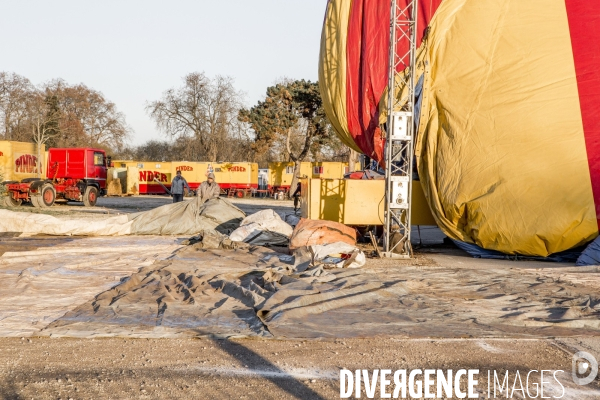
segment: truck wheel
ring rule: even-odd
[[[22,204],[22,200],[21,199],[15,200],[9,193],[8,195],[4,197],[4,202],[7,207],[17,207],[21,205]]]
[[[83,198],[84,205],[87,207],[93,207],[96,205],[98,196],[98,191],[95,187],[91,186],[88,186],[85,191]]]
[[[30,199],[32,205],[36,208],[40,208],[42,207],[41,202],[41,196],[31,196]]]
[[[244,198],[244,194],[245,195],[243,191],[237,191],[236,195],[237,195],[238,198]]]
[[[50,207],[54,204],[56,197],[56,191],[54,187],[50,184],[45,184],[41,189],[40,193],[41,195],[37,200],[39,206],[44,207]]]

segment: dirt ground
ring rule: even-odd
[[[341,326],[336,314],[324,314],[323,323],[331,333],[327,338],[311,335],[310,328],[295,330],[287,327],[285,338],[235,337],[158,338],[114,337],[86,339],[43,337],[33,331],[23,330],[22,337],[0,337],[0,399],[51,399],[278,398],[327,399],[340,397],[339,369],[480,369],[480,398],[488,398],[483,380],[489,370],[527,373],[531,369],[564,370],[565,399],[600,399],[599,379],[585,387],[574,386],[570,377],[573,354],[583,349],[600,360],[600,340],[596,299],[600,290],[599,270],[579,270],[568,264],[473,259],[443,242],[444,236],[436,227],[422,227],[412,233],[417,252],[414,260],[369,260],[364,272],[393,277],[411,290],[393,310],[392,305],[382,302],[379,309],[367,310],[356,309],[353,313],[375,313],[370,317],[383,323],[381,332],[336,337],[336,332],[360,332],[359,325]],[[163,250],[157,251],[157,238],[132,238],[140,250],[125,257],[117,257],[118,267],[89,262],[100,254],[110,254],[110,239],[98,239],[93,252],[78,252],[77,240],[97,240],[38,236],[23,238],[11,233],[0,235],[0,255],[6,262],[20,253],[28,255],[25,267],[57,273],[48,255],[53,248],[63,255],[73,254],[58,270],[76,271],[81,279],[98,270],[105,271],[95,289],[66,296],[46,285],[48,304],[61,295],[63,306],[72,309],[93,300],[95,290],[111,287],[134,272],[138,265],[150,265],[157,260],[170,260],[170,251],[179,247],[177,240],[160,244]],[[101,198],[95,210],[76,205],[58,205],[42,212],[63,218],[99,216],[145,211],[170,202],[170,197]],[[292,202],[267,199],[233,199],[233,203],[249,214],[268,207],[283,215],[292,213]],[[24,298],[12,297],[9,303],[0,301],[0,328],[10,328],[8,321],[22,321],[22,315],[8,315],[6,310]],[[46,324],[59,317],[34,304],[24,316],[49,315]],[[462,317],[462,326],[443,326],[446,317],[453,315]],[[487,312],[504,324],[504,334],[498,334],[498,325],[482,318]],[[16,282],[31,291],[35,281],[21,274]],[[568,324],[555,328],[552,319],[568,316]],[[74,276],[70,271],[59,283],[68,286]],[[548,395],[560,396],[560,388],[552,387]],[[520,333],[515,338],[507,327],[514,326]],[[41,212],[25,205],[20,211]],[[390,324],[398,319],[397,315],[406,317],[398,325]],[[11,291],[0,286],[0,295]],[[370,252],[373,248],[364,244],[363,251]],[[16,271],[4,269],[7,277]],[[545,303],[554,297],[556,304]]]
[[[571,357],[568,344],[558,340],[406,340],[386,338],[305,341],[295,340],[228,340],[206,339],[185,340],[173,339],[61,339],[34,338],[30,339],[0,339],[0,389],[5,399],[158,399],[171,398],[194,399],[288,399],[326,399],[339,398],[339,371],[343,368],[351,370],[364,369],[462,369],[480,369],[479,398],[486,398],[486,379],[488,370],[524,374],[531,370],[565,370],[557,375],[566,382],[571,366]],[[598,387],[567,387],[564,399],[592,399],[599,395]],[[557,397],[561,396],[560,387],[544,393]]]

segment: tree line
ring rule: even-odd
[[[98,147],[117,152],[124,148],[131,132],[125,121],[125,116],[117,110],[116,105],[105,98],[103,94],[83,84],[71,85],[60,79],[56,79],[41,85],[33,85],[29,79],[14,73],[0,72],[0,138],[7,140],[33,142],[51,147]]]
[[[125,121],[125,116],[100,92],[81,84],[71,85],[59,78],[36,87],[26,78],[13,73],[0,72],[0,138],[7,140],[31,141],[51,147],[69,147],[92,146],[104,148],[120,159],[179,161],[252,161],[264,165],[270,161],[291,161],[298,165],[302,161],[342,161],[348,158],[349,149],[338,140],[325,114],[317,82],[285,79],[267,88],[265,98],[252,107],[244,107],[244,94],[236,89],[232,78],[223,76],[209,77],[200,72],[190,73],[183,78],[181,86],[165,90],[160,99],[146,102],[146,112],[163,136],[165,140],[152,140],[138,146],[128,145],[132,133]]]

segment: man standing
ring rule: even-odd
[[[198,189],[197,195],[201,198],[202,204],[208,200],[215,198],[219,198],[221,190],[219,184],[215,182],[215,177],[212,172],[207,175],[207,181],[203,182]]]
[[[295,192],[293,193],[294,205],[294,213],[298,213],[297,212],[299,208],[301,193],[301,183],[299,182],[298,181],[297,186]]]
[[[183,201],[184,193],[184,187],[187,188],[188,192],[190,191],[189,185],[185,179],[181,176],[181,171],[176,171],[176,177],[172,180],[171,189],[171,193],[173,197],[173,203],[175,203]]]

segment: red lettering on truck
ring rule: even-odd
[[[189,166],[177,166],[176,169],[176,171],[193,171],[193,167]]]

